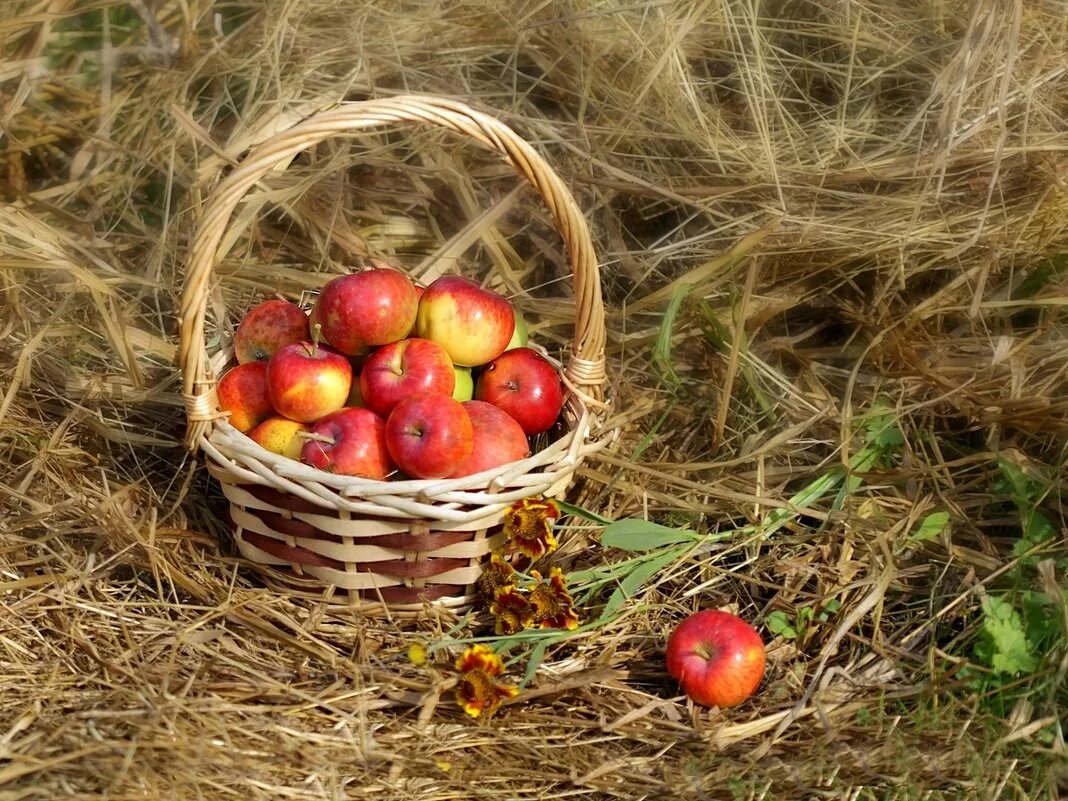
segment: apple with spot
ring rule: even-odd
[[[234,354],[239,364],[268,360],[280,347],[309,339],[309,328],[308,317],[296,304],[280,299],[274,299],[258,304],[243,317],[234,336]]]
[[[299,459],[305,440],[300,434],[311,432],[310,425],[279,416],[273,416],[262,422],[249,432],[249,437],[270,452],[294,459]]]

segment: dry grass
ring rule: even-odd
[[[0,32],[8,60],[0,69],[0,377],[0,798],[718,798],[883,797],[882,784],[904,797],[1053,798],[1064,792],[1065,632],[1045,642],[1034,669],[1015,679],[974,664],[984,598],[1032,590],[1059,599],[1065,573],[1063,487],[1068,419],[1068,350],[1064,349],[1068,228],[1068,25],[1060,2],[853,1],[550,3],[275,1],[6,2]],[[611,624],[549,649],[532,686],[485,727],[468,722],[450,700],[445,652],[431,669],[411,666],[405,652],[415,634],[268,593],[230,554],[217,490],[183,449],[174,319],[185,247],[203,189],[250,145],[305,113],[341,100],[407,91],[444,93],[496,110],[548,156],[586,208],[602,254],[610,321],[610,367],[623,435],[616,450],[586,465],[574,501],[607,518],[647,517],[668,525],[732,534],[670,563]],[[260,187],[219,275],[229,310],[274,293],[295,297],[367,253],[396,258],[416,270],[494,270],[540,321],[536,337],[564,346],[570,309],[557,241],[544,212],[491,157],[424,132],[398,131],[324,146]],[[661,670],[663,637],[687,610],[729,606],[760,622],[770,643],[768,679],[760,696],[728,713],[691,710]],[[865,452],[876,407],[899,433],[862,473],[780,513],[790,498]],[[570,571],[591,571],[626,557],[597,543],[599,527],[573,519],[558,561]],[[1016,548],[1035,508],[1054,526],[1054,538]],[[769,619],[790,620],[839,607],[788,638],[772,637]],[[948,511],[950,526],[925,543],[909,536],[931,512]],[[1004,483],[1014,465],[1032,480],[1022,495]],[[224,313],[213,320],[212,337],[236,322]],[[593,618],[605,596],[591,593],[584,612]]]

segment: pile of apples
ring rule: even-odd
[[[269,300],[249,310],[236,330],[234,347],[237,364],[222,377],[218,387],[220,408],[230,413],[229,422],[266,449],[326,471],[378,480],[394,477],[437,479],[472,475],[530,455],[530,438],[551,428],[558,419],[565,395],[556,367],[527,344],[527,329],[522,314],[504,297],[460,276],[443,276],[423,289],[398,270],[378,268],[334,278],[323,287],[310,314],[284,300]]]

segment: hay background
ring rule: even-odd
[[[980,596],[1012,570],[1019,523],[997,509],[996,454],[1054,470],[1043,507],[1060,525],[1068,404],[1063,316],[1068,218],[1068,19],[1060,2],[736,2],[725,0],[620,3],[372,2],[345,0],[99,2],[6,2],[0,24],[7,61],[0,70],[0,292],[0,798],[678,798],[876,797],[860,786],[896,785],[902,798],[941,788],[972,798],[1056,797],[1064,789],[1063,742],[1034,736],[1064,712],[1065,647],[1048,654],[1046,677],[998,718],[956,676],[975,636]],[[405,636],[265,592],[220,545],[219,493],[180,447],[183,425],[175,364],[176,301],[187,240],[202,187],[245,148],[299,116],[342,99],[407,91],[449,94],[492,109],[542,150],[586,208],[602,255],[610,317],[610,361],[624,434],[617,451],[585,466],[577,500],[598,512],[715,530],[766,512],[857,449],[858,415],[878,397],[889,398],[906,441],[892,469],[873,476],[836,511],[825,502],[767,542],[732,542],[659,578],[617,626],[550,653],[534,687],[485,728],[473,725],[432,689],[447,677],[408,664]],[[499,269],[508,287],[529,287],[543,342],[565,344],[569,309],[556,240],[540,208],[493,159],[430,135],[400,131],[322,148],[263,186],[272,201],[220,269],[230,309],[278,291],[295,297],[364,252],[425,266],[432,254]],[[836,598],[843,613],[799,642],[773,641],[765,692],[737,711],[693,714],[662,674],[660,648],[668,630],[687,610],[725,604],[755,619]],[[695,284],[671,340],[677,390],[659,379],[651,361],[666,301],[680,283]],[[561,557],[570,568],[610,560],[590,527],[576,527]],[[920,547],[907,541],[917,522],[936,507],[952,513],[950,533]]]

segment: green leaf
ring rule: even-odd
[[[686,549],[675,548],[657,555],[644,562],[638,564],[620,583],[609,598],[600,617],[601,620],[609,619],[620,609],[625,602],[636,595],[646,582],[656,575],[664,568],[682,556]]]
[[[876,446],[889,453],[904,443],[904,438],[898,426],[896,416],[893,410],[885,400],[880,399],[873,404],[869,412],[864,418],[865,442]]]
[[[949,521],[949,514],[944,511],[937,511],[926,516],[921,522],[917,529],[910,535],[910,539],[917,542],[923,542],[931,540],[935,538],[942,533]]]
[[[591,521],[603,525],[609,525],[612,521],[582,507],[560,500],[555,501],[565,514]]]
[[[674,324],[685,298],[693,289],[693,284],[682,284],[675,289],[666,308],[653,353],[653,362],[659,369],[662,378],[677,386],[681,384],[681,380],[674,369],[671,356],[671,341]]]
[[[641,519],[625,519],[610,524],[603,531],[600,539],[602,546],[616,548],[627,551],[635,551],[656,550],[667,546],[693,542],[700,536],[695,532],[688,530],[671,528]]]
[[[1033,671],[1038,664],[1025,634],[1021,617],[1012,604],[1002,598],[989,596],[983,600],[982,606],[984,613],[982,632],[990,644],[991,650],[987,655],[990,667],[996,672],[1013,675]]]
[[[796,639],[798,635],[797,631],[793,626],[788,615],[779,609],[768,614],[765,620],[765,623],[769,631],[776,635],[780,635],[786,639]]]
[[[554,640],[547,639],[538,642],[532,650],[529,658],[524,676],[520,684],[520,690],[524,689],[534,677],[538,668],[544,657],[547,648]]]

